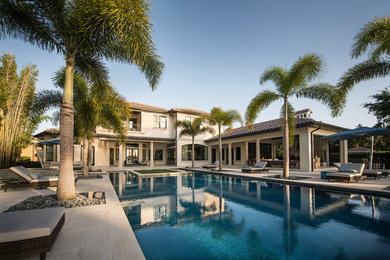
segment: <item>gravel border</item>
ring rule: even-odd
[[[17,204],[12,206],[4,212],[20,211],[24,210],[41,209],[55,207],[60,207],[71,208],[89,206],[97,205],[106,204],[105,193],[103,192],[88,192],[86,193],[76,193],[74,198],[70,200],[66,200],[62,202],[57,201],[56,195],[42,195],[30,197],[21,202]]]

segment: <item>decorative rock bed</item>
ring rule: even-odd
[[[78,176],[78,178],[79,180],[84,179],[100,179],[104,177],[100,174],[90,174],[86,177],[85,177],[82,175]]]
[[[42,196],[44,195],[34,196],[29,198],[11,207],[4,212],[19,211],[25,210],[40,209],[54,207],[62,207],[69,208],[80,207],[105,204],[106,203],[105,196],[104,192],[89,192],[87,193],[76,193],[74,198],[71,200],[67,200],[62,202],[58,202],[55,195],[50,195]]]

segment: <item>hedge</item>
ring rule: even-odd
[[[388,169],[390,169],[390,151],[376,151],[375,153],[374,151],[373,162],[374,164],[377,163],[385,164],[385,168]],[[361,153],[348,153],[348,160],[351,162],[355,162],[359,163],[363,162],[363,159],[365,159],[369,160],[370,154],[369,152],[365,152]]]

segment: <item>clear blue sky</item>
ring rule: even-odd
[[[259,85],[259,75],[270,65],[291,66],[299,57],[309,52],[319,53],[326,61],[326,67],[319,81],[335,84],[340,76],[351,66],[365,59],[352,60],[349,55],[354,37],[362,26],[377,16],[390,16],[390,5],[389,0],[307,1],[207,0],[188,1],[154,0],[152,6],[153,38],[159,54],[166,66],[161,83],[156,91],[152,92],[147,82],[135,66],[112,63],[108,63],[112,82],[120,93],[128,100],[167,108],[184,107],[208,111],[214,106],[219,106],[225,109],[237,109],[243,116],[250,100],[259,92],[266,89],[275,89],[271,83]],[[376,121],[361,104],[372,100],[368,97],[389,85],[389,78],[368,81],[358,84],[348,96],[347,106],[341,116],[337,118],[330,117],[330,110],[318,102],[305,99],[291,100],[296,110],[308,108],[312,109],[314,119],[346,127],[353,128],[359,123],[370,126],[374,125]],[[14,53],[19,66],[35,63],[39,70],[38,89],[53,88],[51,79],[55,71],[64,64],[64,58],[54,53],[48,53],[19,40],[0,40],[0,49],[2,53]],[[257,122],[273,119],[279,117],[281,104],[278,101],[259,114]],[[38,130],[51,127],[51,123],[43,123]]]

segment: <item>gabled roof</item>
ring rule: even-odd
[[[281,129],[281,119],[275,119],[269,121],[253,124],[253,130],[251,130],[246,126],[232,129],[232,131],[224,131],[221,136],[222,139],[228,139],[259,134],[280,131]],[[323,128],[332,129],[345,132],[346,128],[341,127],[324,123],[320,121],[316,121],[310,118],[296,118],[296,128],[305,127],[316,127],[320,126]],[[218,140],[218,136],[215,136],[204,141],[207,143]]]
[[[154,112],[167,113],[168,111],[168,109],[152,106],[135,102],[127,102],[129,105],[131,109],[136,110],[145,111]]]

